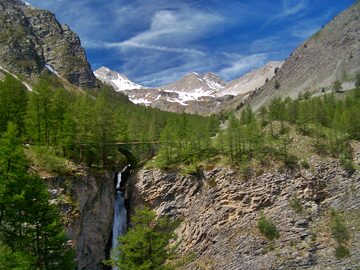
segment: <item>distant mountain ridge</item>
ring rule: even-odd
[[[169,111],[208,114],[216,110],[234,97],[239,95],[244,96],[262,86],[275,75],[275,71],[282,66],[283,62],[273,61],[262,67],[252,71],[237,79],[226,84],[220,77],[213,73],[202,74],[194,72],[190,73],[173,83],[155,88],[147,88],[130,80],[125,76],[106,67],[102,67],[94,72],[95,76],[104,83],[112,85],[116,91],[121,91],[129,97],[130,101],[136,104],[141,104]]]
[[[220,77],[213,73],[200,74],[200,73],[193,72],[186,75],[182,78],[176,82],[163,86],[159,87],[160,89],[165,90],[177,92],[198,93],[198,95],[209,96],[213,95],[219,90],[224,88],[226,84]]]

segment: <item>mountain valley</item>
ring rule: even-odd
[[[302,269],[360,269],[360,2],[356,1],[309,38],[304,40],[285,61],[260,61],[263,65],[227,82],[213,72],[203,73],[191,71],[172,83],[160,86],[145,86],[107,67],[104,53],[104,63],[96,62],[97,70],[93,71],[79,36],[68,26],[59,22],[54,14],[18,0],[0,0],[0,269],[43,270],[109,270],[160,269],[175,270]],[[144,32],[127,42],[90,44],[86,39],[87,53],[101,46],[125,52],[140,48],[146,52],[160,50],[166,53],[183,51],[199,58],[200,51],[154,45],[153,36],[159,33],[167,42],[181,15],[177,16],[174,2],[152,17],[150,32]],[[183,24],[180,33],[196,31],[187,24]],[[134,42],[148,37],[152,44]],[[204,2],[195,0],[186,10]],[[96,1],[86,1],[88,6],[101,3]],[[214,19],[218,17],[199,17],[203,20]],[[258,28],[260,33],[266,24]]]

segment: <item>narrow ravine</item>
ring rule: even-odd
[[[127,211],[125,205],[124,195],[120,188],[121,186],[122,176],[122,172],[117,173],[116,192],[115,196],[114,215],[113,232],[112,243],[112,256],[116,255],[116,251],[115,251],[118,246],[118,237],[122,235],[126,232],[127,218]],[[116,267],[114,267],[113,270],[120,270]]]

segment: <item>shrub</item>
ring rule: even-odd
[[[262,213],[258,221],[258,228],[259,230],[267,239],[272,240],[276,239],[280,237],[280,235],[276,227],[271,220],[266,218],[264,214]]]
[[[279,89],[280,88],[280,84],[276,79],[275,81],[275,86],[274,84],[275,89]]]
[[[350,238],[349,234],[342,218],[340,214],[334,209],[332,209],[330,215],[330,226],[332,234],[333,237],[338,244],[343,244],[347,242]]]
[[[347,247],[340,245],[341,246],[336,247],[335,251],[335,255],[337,259],[341,259],[343,258],[350,257],[351,255],[350,251]]]
[[[338,80],[334,82],[333,85],[333,90],[336,92],[338,92],[342,90],[341,82]]]
[[[303,159],[302,161],[301,159],[301,166],[306,169],[309,169],[310,167],[310,166],[307,160]]]
[[[183,173],[183,174],[188,175],[190,175],[197,176],[201,174],[201,168],[196,164],[192,164],[184,168]]]
[[[285,160],[284,165],[287,168],[292,170],[297,168],[298,167],[297,160],[298,162],[298,158],[296,156],[292,155],[288,155]]]
[[[296,213],[301,213],[305,210],[304,209],[302,205],[301,202],[295,194],[291,199],[290,201],[290,205],[292,208]]]
[[[47,147],[46,147],[39,146],[35,148],[35,165],[49,172],[59,172],[63,173],[67,171],[67,166],[66,159],[62,157],[57,156],[54,149]]]
[[[341,153],[340,158],[340,162],[344,169],[345,170],[349,173],[353,173],[355,169],[354,168],[352,161],[352,156],[350,152],[346,149]]]
[[[360,87],[360,72],[356,74],[355,81],[355,85],[356,87]]]
[[[334,209],[332,209],[330,215],[330,226],[333,238],[334,238],[337,244],[337,246],[335,250],[335,257],[339,259],[351,256],[350,250],[346,247],[347,242],[350,240],[350,236],[346,226],[340,214]]]

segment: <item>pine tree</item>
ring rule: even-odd
[[[175,223],[166,218],[157,218],[156,213],[148,208],[144,208],[140,209],[136,209],[135,214],[132,218],[132,223],[133,225],[125,235],[119,238],[119,248],[114,252],[112,264],[122,270],[150,270],[154,269],[158,270],[165,269],[169,269],[166,265],[166,260],[170,257],[169,241],[173,236],[173,232],[175,228]]]
[[[32,269],[64,269],[61,267],[66,265],[71,267],[72,259],[70,255],[71,251],[66,246],[66,241],[63,228],[60,224],[57,210],[54,205],[49,205],[49,195],[46,187],[42,180],[38,177],[27,173],[27,161],[25,160],[21,142],[17,137],[18,132],[15,124],[9,123],[7,131],[1,136],[0,142],[0,241],[5,248],[8,247],[13,251],[19,254],[25,254],[26,261],[33,262]],[[15,261],[18,257],[12,257]],[[23,263],[23,261],[17,263]]]
[[[6,131],[8,122],[11,121],[18,126],[18,130],[20,134],[24,134],[25,130],[25,126],[24,122],[27,103],[26,89],[24,85],[20,82],[10,75],[6,75],[4,81],[0,81],[0,133]]]

